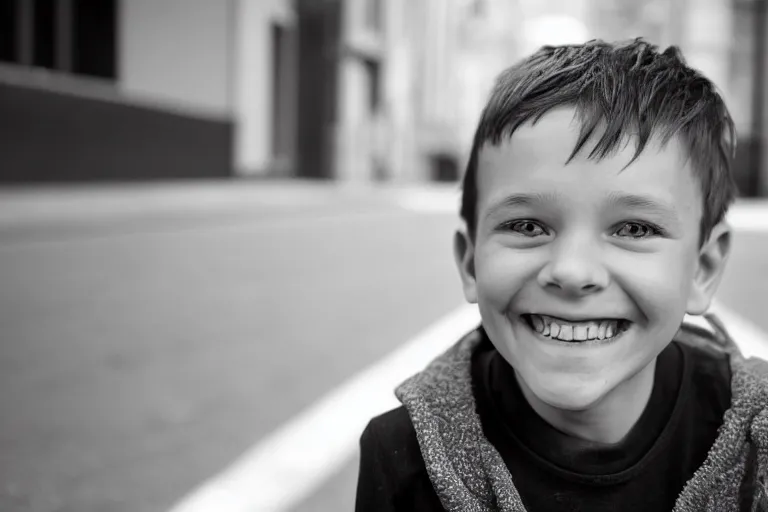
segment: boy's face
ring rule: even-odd
[[[587,410],[618,386],[647,369],[676,333],[685,313],[700,314],[706,310],[719,281],[728,251],[728,227],[718,224],[708,242],[699,248],[698,237],[702,206],[700,186],[685,161],[683,149],[675,138],[663,149],[651,143],[631,166],[621,171],[635,153],[634,141],[601,161],[587,160],[591,145],[565,166],[579,133],[573,109],[558,109],[547,114],[534,126],[527,124],[497,146],[485,145],[479,153],[476,241],[472,242],[463,232],[456,235],[456,256],[467,299],[478,304],[488,336],[531,391],[540,400],[553,407],[569,410]]]

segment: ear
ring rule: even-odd
[[[721,280],[731,248],[731,228],[723,221],[714,227],[706,243],[701,247],[697,261],[697,266],[688,300],[686,312],[692,315],[703,315],[709,307]]]
[[[454,236],[454,256],[462,282],[465,299],[470,303],[477,303],[477,291],[474,260],[475,255],[474,244],[466,231],[457,230]]]

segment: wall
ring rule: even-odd
[[[3,156],[0,168],[0,183],[129,180],[230,176],[232,123],[178,115],[117,100],[70,94],[47,87],[38,87],[0,82],[0,152]]]
[[[231,118],[231,30],[234,0],[123,0],[118,2],[116,56],[117,74],[115,83],[79,76],[44,72],[11,66],[0,74],[0,152],[3,156],[0,181],[11,182],[158,179],[156,178],[228,176],[232,174],[232,136],[234,129]],[[97,19],[89,19],[93,25],[101,22]]]
[[[118,18],[118,78],[121,90],[128,95],[156,101],[165,105],[215,117],[228,117],[232,109],[232,63],[230,58],[236,0],[123,0],[119,3]]]

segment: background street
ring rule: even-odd
[[[91,206],[85,219],[75,211],[46,215],[4,226],[0,238],[0,324],[3,328],[0,362],[0,453],[1,511],[52,510],[87,512],[162,510],[239,455],[247,447],[364,366],[374,361],[461,302],[457,279],[451,274],[450,221],[443,217],[421,216],[398,209],[384,197],[347,193],[311,192],[313,205],[301,198],[309,194],[297,187],[283,196],[287,204],[257,204],[196,210],[194,204],[172,211],[132,210],[121,216],[110,207],[106,219]],[[79,204],[93,206],[104,198],[86,193]],[[242,192],[230,191],[233,204]]]
[[[6,0],[0,6],[0,512],[334,512],[354,510],[359,435],[373,412],[397,403],[391,390],[477,323],[477,309],[465,304],[452,254],[452,234],[458,223],[459,193],[477,123],[498,75],[545,45],[571,45],[597,40],[622,44],[640,36],[667,56],[681,50],[688,65],[710,79],[728,106],[737,132],[731,172],[741,196],[739,229],[718,304],[756,354],[768,354],[760,329],[768,332],[768,100],[768,0],[637,1],[384,0]],[[619,94],[599,99],[615,114],[624,103]],[[500,116],[512,120],[517,109]]]
[[[411,212],[400,205],[398,190],[359,189],[293,183],[252,186],[198,185],[87,188],[56,193],[56,201],[47,200],[45,189],[0,196],[0,418],[0,511],[137,512],[165,510],[260,439],[361,369],[382,357],[463,302],[451,255],[450,240],[456,214]],[[768,291],[768,233],[740,233],[735,240],[735,250],[719,299],[768,331],[762,299]],[[358,462],[352,460],[297,511],[351,510]],[[458,189],[453,185],[437,191],[445,196]]]

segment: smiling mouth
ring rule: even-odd
[[[574,322],[546,315],[534,314],[522,314],[522,318],[531,329],[542,336],[555,340],[576,343],[587,341],[599,341],[615,339],[630,328],[631,322],[625,319],[597,319],[586,321]]]

